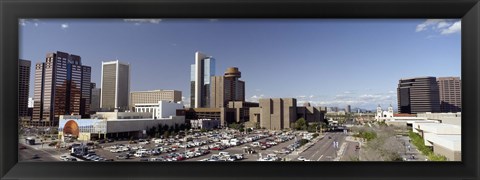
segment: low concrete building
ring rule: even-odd
[[[240,123],[248,122],[250,119],[250,108],[255,107],[259,107],[259,103],[252,102],[238,101],[231,101],[229,102],[228,103],[228,108],[234,109],[235,111],[235,122]]]
[[[264,128],[272,130],[281,130],[291,128],[291,124],[300,118],[304,118],[308,122],[320,122],[324,120],[324,115],[326,111],[326,108],[307,106],[308,107],[301,106],[297,106],[297,100],[294,98],[271,98],[267,99],[259,99],[259,107],[253,107],[249,109],[250,119],[249,117],[250,122],[247,123],[247,127]]]
[[[308,103],[307,105],[303,106],[297,107],[297,119],[299,118],[303,118],[309,123],[320,123],[325,121],[324,116],[325,118],[326,108],[327,107],[316,107],[312,106]]]
[[[191,121],[189,120],[207,119],[218,120],[220,121],[221,127],[225,127],[229,124],[235,122],[235,109],[227,108],[189,108],[185,109],[181,109],[177,110],[177,116],[185,116],[185,119],[189,122]]]
[[[158,103],[151,103],[135,104],[134,107],[135,112],[146,112],[151,113],[155,120],[156,119],[167,118],[167,117],[172,116],[176,116],[176,110],[179,109],[183,109],[184,107],[182,103],[180,102],[174,103],[176,102],[166,101],[158,101]]]
[[[131,110],[134,110],[135,105],[138,104],[143,104],[156,103],[159,101],[165,101],[178,102],[182,101],[181,96],[182,98],[182,92],[177,90],[152,90],[150,91],[139,91],[131,92],[130,95],[130,102],[129,107],[130,105]]]
[[[205,119],[200,119],[196,120],[190,120],[191,126],[194,129],[201,129],[210,130],[215,129],[220,127],[220,125],[221,125],[219,120]]]
[[[461,125],[461,112],[453,113],[430,113],[426,112],[428,113],[419,113],[418,112],[417,117],[424,117],[428,119],[435,120],[437,120],[444,124]]]
[[[164,125],[173,126],[176,124],[180,125],[185,123],[185,116],[171,116],[167,118],[153,119],[151,113],[125,112],[102,112],[94,115],[92,119],[83,119],[79,116],[61,116],[58,129],[59,133],[59,139],[63,139],[67,136],[70,137],[74,137],[80,140],[84,140],[86,141],[94,139],[99,139],[115,137],[121,137],[125,138],[134,137],[144,137],[147,130],[152,127],[162,126]]]
[[[425,145],[432,147],[434,153],[442,155],[446,157],[450,161],[461,161],[461,126],[448,124],[438,123],[413,123],[413,131],[417,133],[424,138]]]

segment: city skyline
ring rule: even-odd
[[[421,76],[447,77],[452,76],[460,77],[460,45],[459,20],[262,20],[218,20],[134,19],[123,20],[20,20],[20,59],[30,60],[34,63],[40,62],[48,52],[63,51],[81,56],[84,63],[92,66],[92,82],[100,85],[101,62],[117,59],[131,64],[131,91],[163,89],[181,90],[186,105],[190,104],[190,65],[194,63],[194,52],[200,51],[216,59],[215,72],[222,72],[229,67],[238,67],[242,72],[242,78],[246,83],[246,101],[256,101],[260,98],[296,98],[299,104],[309,100],[313,105],[331,106],[373,109],[379,104],[386,108],[389,104],[397,106],[396,88],[398,81],[402,78]],[[33,97],[32,84],[29,97]],[[57,43],[44,43],[52,40]]]

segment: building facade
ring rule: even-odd
[[[154,119],[168,118],[170,116],[176,116],[176,113],[177,109],[183,109],[184,107],[182,103],[181,102],[161,101],[156,102],[158,103],[153,103],[135,104],[135,112],[145,112],[152,113],[152,117],[154,117]]]
[[[375,120],[378,121],[383,121],[392,119],[394,117],[394,113],[392,105],[389,106],[387,111],[383,111],[380,105],[379,104],[376,110]]]
[[[130,80],[130,65],[116,60],[117,61],[102,62],[101,88],[101,93],[100,108],[105,111],[112,111],[115,109],[121,110],[121,111],[130,109],[129,108]]]
[[[349,105],[347,105],[345,110],[347,114],[348,113],[351,113],[351,106]]]
[[[414,113],[412,114],[427,112],[440,112],[440,108],[439,87],[435,77],[418,77],[414,78],[408,78],[399,80],[397,91],[398,105],[398,111],[401,113]]]
[[[210,107],[210,91],[211,77],[215,75],[215,69],[216,65],[215,61],[216,61],[213,57],[209,57],[202,53],[197,51],[195,54],[195,64],[191,64],[191,103],[190,107],[199,108],[204,107]]]
[[[440,107],[441,112],[461,112],[462,107],[461,94],[461,79],[458,77],[439,77],[438,76],[437,81],[439,87]]]
[[[30,75],[31,61],[19,59],[18,64],[18,115],[19,119],[23,119],[23,120],[28,122],[30,119],[28,116],[29,94]]]
[[[267,99],[259,99],[259,108],[250,108],[250,121],[254,122],[248,124],[257,124],[260,128],[264,128],[272,130],[280,130],[288,128],[291,128],[291,124],[297,120],[297,104],[296,99],[292,98],[271,98]]]
[[[235,67],[229,67],[226,71],[224,76],[215,76],[211,77],[211,82],[210,107],[215,108],[220,108],[228,106],[229,101],[245,101],[245,82],[238,79],[241,77],[241,72]]]
[[[90,109],[92,113],[91,114],[94,112],[100,111],[100,100],[101,88],[95,88],[93,89],[92,90],[92,94],[91,105]]]
[[[170,101],[176,103],[182,101],[182,92],[177,90],[154,90],[150,91],[141,91],[131,92],[130,95],[130,107],[135,110],[135,104],[143,104],[154,103],[158,103],[158,101]]]
[[[32,122],[34,125],[47,126],[58,125],[59,115],[78,114],[83,117],[88,116],[90,100],[91,67],[82,65],[80,56],[57,51],[56,53],[49,53],[46,58],[46,62],[42,63],[37,63],[35,67],[34,104]]]
[[[240,123],[242,123],[250,121],[250,108],[259,107],[259,103],[252,102],[238,101],[229,101],[228,104],[228,108],[234,109],[235,111],[235,122]]]
[[[92,119],[81,119],[77,116],[64,116],[60,118],[60,122],[58,126],[58,138],[63,140],[66,137],[75,137],[79,140],[84,141],[109,138],[128,138],[132,137],[143,138],[148,137],[143,133],[152,127],[165,126],[163,125],[172,126],[185,124],[185,118],[182,116],[172,116],[168,118],[154,119],[151,117],[151,113],[123,112],[101,112],[94,115]]]

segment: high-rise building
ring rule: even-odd
[[[83,116],[87,116],[90,108],[90,91],[91,67],[82,65],[80,56],[58,51],[55,53],[51,53],[47,54],[45,63],[37,63],[35,67],[34,104],[32,123],[36,125],[47,126],[53,126],[58,124],[58,119],[60,115],[64,115],[77,114]]]
[[[112,111],[116,109],[122,111],[129,109],[130,77],[130,64],[123,63],[117,60],[116,61],[102,62],[101,90],[101,94],[100,109],[107,111]]]
[[[96,83],[92,83],[91,86],[91,99],[90,110],[92,113],[100,110],[100,99],[101,89],[96,87]]]
[[[439,89],[438,84],[435,77],[418,77],[412,78],[400,79],[397,90],[398,106],[398,111],[401,113],[408,113],[414,114],[424,112],[440,112],[440,106]]]
[[[227,107],[229,101],[245,101],[245,82],[238,79],[241,77],[241,72],[235,67],[229,67],[226,71],[224,76],[215,76],[211,77],[211,82],[210,89],[211,87],[210,102],[210,107],[217,108]]]
[[[19,59],[18,66],[18,114],[19,118],[28,116],[29,92],[30,75],[31,61]]]
[[[436,79],[439,87],[440,107],[441,112],[461,112],[462,107],[461,94],[461,79],[458,77],[440,77]]]
[[[141,91],[131,92],[130,95],[130,106],[133,110],[135,106],[135,104],[137,104],[158,103],[160,101],[166,101],[166,102],[170,101],[176,103],[180,101],[182,101],[182,92],[177,90],[153,90],[151,91]]]
[[[210,83],[211,77],[215,75],[215,58],[209,57],[202,53],[197,51],[195,54],[195,64],[191,64],[191,103],[190,107],[198,108],[203,107],[210,107]]]
[[[349,105],[347,105],[345,111],[347,112],[345,113],[350,113],[351,111],[351,106]]]

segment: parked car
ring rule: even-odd
[[[39,155],[35,154],[32,156],[32,159],[36,159],[40,158]]]

